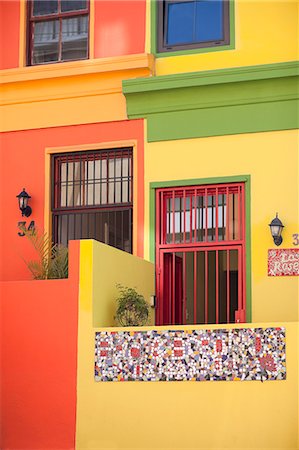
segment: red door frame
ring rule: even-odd
[[[182,252],[184,256],[186,252],[194,251],[194,264],[196,264],[196,252],[205,251],[206,262],[209,249],[216,251],[216,257],[218,260],[218,250],[238,250],[238,309],[235,315],[235,322],[245,322],[246,312],[245,258],[245,188],[244,183],[229,183],[223,184],[199,186],[173,187],[156,189],[156,278],[157,310],[156,319],[157,325],[163,325],[163,295],[165,275],[164,259],[164,255],[168,253]],[[186,192],[195,192],[195,199],[198,191],[204,192],[206,200],[209,192],[215,192],[215,197],[216,201],[215,208],[216,217],[215,232],[217,241],[209,242],[193,242],[192,220],[193,212],[190,215],[191,224],[190,229],[191,242],[176,243],[166,244],[166,222],[165,218],[166,206],[166,198],[162,195],[166,193],[173,203],[173,210],[175,209],[174,204],[176,196],[176,192],[183,193],[183,197],[184,209],[184,225],[183,240],[186,241],[185,237],[186,223]],[[219,242],[218,203],[218,192],[226,192],[227,195],[238,192],[239,230],[239,239],[223,240]],[[229,237],[229,204],[227,204],[226,216],[228,219],[226,225],[226,232]],[[173,243],[175,241],[175,214],[172,214]],[[205,215],[206,213],[205,223],[208,224],[208,203],[205,203]],[[196,230],[196,220],[197,214],[195,214],[194,233],[194,240],[196,240],[195,234]],[[186,271],[185,255],[183,261],[183,273],[187,272]],[[185,288],[183,286],[183,302],[186,302]],[[184,305],[184,315],[182,322],[186,323],[185,313],[186,309]],[[207,311],[204,318],[207,324]],[[206,226],[205,239],[207,239],[207,227]],[[196,287],[196,277],[194,277],[194,284]],[[218,313],[217,311],[216,320],[218,324]],[[205,308],[207,308],[207,302],[205,298]],[[218,271],[218,265],[216,262],[216,271]],[[218,291],[218,282],[215,289]],[[219,294],[216,291],[216,300]],[[175,283],[175,277],[173,277],[173,283]],[[195,311],[195,299],[194,301],[194,313]],[[172,268],[175,270],[175,263]],[[229,270],[226,275],[229,277]],[[161,207],[162,199],[163,199],[162,209]],[[171,323],[175,323],[172,319]]]

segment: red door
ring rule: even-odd
[[[156,251],[157,273],[157,324],[227,323],[245,321],[245,292],[244,239],[245,235],[244,224],[244,186],[239,184],[200,187],[172,188],[157,190],[157,219],[156,223],[157,241]]]

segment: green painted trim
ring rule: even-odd
[[[206,53],[224,51],[231,50],[235,49],[235,4],[234,0],[229,0],[230,2],[229,15],[230,13],[230,44],[217,47],[210,47],[194,49],[173,51],[171,52],[157,52],[157,1],[161,0],[151,0],[151,52],[158,58],[189,55],[201,53]]]
[[[148,118],[148,142],[222,135],[294,129],[299,127],[299,62],[289,62],[268,65],[245,67],[193,73],[178,74],[167,76],[128,80],[123,81],[123,91],[126,96],[127,104],[127,114],[130,119]]]
[[[273,102],[212,108],[191,110],[149,115],[147,123],[147,137],[149,142],[217,136],[231,135],[235,134],[250,133],[295,129],[299,128],[299,103],[297,99],[285,101]]]
[[[157,76],[149,78],[139,78],[127,80],[123,80],[123,94],[141,93],[164,90],[186,88],[204,86],[215,84],[234,83],[239,82],[278,78],[299,76],[299,61],[292,61],[280,63],[240,67],[194,72]]]
[[[149,221],[149,241],[150,261],[155,264],[155,249],[156,245],[155,238],[155,224],[156,216],[155,193],[155,189],[160,188],[183,186],[201,185],[208,184],[215,184],[239,182],[244,182],[245,186],[245,213],[246,241],[245,248],[246,270],[245,274],[246,280],[246,319],[247,323],[250,323],[252,319],[252,289],[251,285],[252,281],[251,274],[252,270],[251,265],[251,175],[242,175],[238,176],[216,177],[195,179],[177,180],[158,182],[150,182],[149,203],[150,210]]]

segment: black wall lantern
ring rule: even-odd
[[[276,246],[282,245],[281,244],[283,240],[281,236],[282,231],[284,227],[284,226],[281,221],[278,217],[278,213],[276,213],[276,217],[273,219],[269,225],[272,237]]]
[[[25,190],[25,188],[23,188],[23,191],[15,197],[17,197],[18,198],[19,206],[23,216],[29,217],[31,215],[32,211],[31,207],[29,206],[28,205],[28,200],[31,198]]]

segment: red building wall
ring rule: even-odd
[[[72,242],[70,250],[70,278],[62,280],[54,280],[7,282],[0,283],[1,325],[0,332],[1,342],[1,380],[0,387],[1,397],[0,408],[1,436],[0,448],[4,450],[13,449],[32,450],[37,449],[41,450],[54,449],[75,449],[77,344],[79,256],[79,242]]]
[[[0,69],[14,68],[19,66],[19,39],[20,17],[20,5],[18,1],[6,0],[0,0],[0,43],[1,41],[0,50]]]
[[[137,254],[143,257],[143,240],[141,235],[143,227],[143,120],[136,120],[62,127],[2,133],[2,146],[0,166],[0,175],[3,199],[5,199],[5,205],[0,223],[1,227],[1,237],[0,280],[19,280],[32,279],[24,261],[34,257],[31,245],[26,238],[18,236],[17,222],[23,220],[17,202],[16,196],[24,187],[31,197],[30,204],[32,208],[32,214],[27,220],[27,226],[33,219],[38,230],[44,229],[45,175],[45,148],[50,147],[58,147],[105,142],[128,140],[137,140],[138,162],[138,167],[134,169],[134,177],[138,174],[139,186],[137,195],[139,236]]]
[[[119,56],[144,52],[145,46],[145,18],[146,4],[145,0],[94,0],[94,57],[97,58],[115,56]],[[0,69],[14,68],[19,67],[19,51],[20,31],[21,19],[25,24],[26,18],[20,16],[20,1],[16,0],[0,0],[0,37],[1,41],[0,52]],[[26,40],[26,30],[24,30],[24,40]]]

